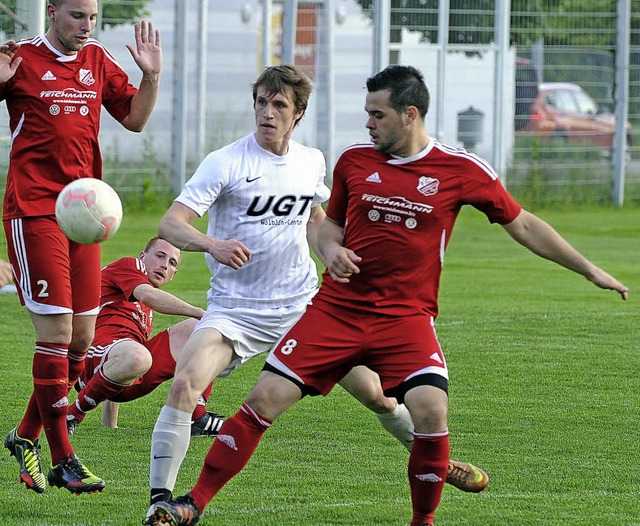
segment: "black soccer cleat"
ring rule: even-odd
[[[154,520],[152,524],[156,525],[171,526],[193,526],[197,524],[201,514],[195,503],[189,494],[167,502],[162,502],[156,503],[152,516]]]
[[[75,455],[70,455],[68,458],[62,461],[56,466],[51,468],[47,477],[49,485],[64,488],[75,494],[101,492],[105,487],[105,481],[96,476],[89,471]]]
[[[224,422],[224,417],[214,412],[206,412],[203,416],[192,422],[191,427],[191,436],[217,436],[218,433]]]
[[[46,486],[46,479],[44,474],[41,469],[39,440],[37,439],[33,442],[27,439],[20,438],[17,434],[17,426],[6,437],[4,443],[4,447],[8,449],[11,455],[15,457],[20,467],[20,480],[28,489],[32,489],[38,493],[44,493]]]

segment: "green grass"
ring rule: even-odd
[[[463,210],[447,254],[442,284],[438,332],[451,372],[450,428],[453,457],[475,462],[490,473],[491,485],[485,494],[469,495],[447,486],[436,517],[438,526],[612,525],[623,526],[640,525],[639,425],[640,387],[639,329],[636,285],[640,280],[640,209],[586,209],[539,212],[582,252],[631,287],[630,301],[622,302],[614,292],[599,290],[581,277],[534,256],[509,239],[501,227],[491,226],[478,212]],[[406,470],[407,452],[379,427],[373,416],[338,388],[326,399],[305,399],[286,414],[269,430],[248,467],[219,493],[201,521],[202,526],[363,525],[407,526],[411,515]],[[108,481],[104,494],[75,497],[51,487],[42,496],[25,490],[17,484],[17,463],[2,450],[0,456],[0,523],[14,526],[138,525],[147,509],[150,432],[169,388],[167,383],[147,398],[122,405],[119,430],[101,428],[99,411],[92,412],[73,438],[74,447],[88,467]],[[19,421],[31,390],[32,329],[27,314],[12,296],[0,296],[0,417],[2,437]],[[155,230],[159,214],[127,214],[121,231],[103,246],[105,263],[123,255],[136,255]],[[216,385],[210,407],[226,415],[233,414],[252,386],[265,358],[259,357]],[[180,271],[167,290],[203,306],[209,275],[201,254],[186,254]],[[194,484],[210,439],[193,439],[175,491],[181,495]],[[157,315],[156,330],[178,319]],[[42,460],[50,462],[46,444]]]

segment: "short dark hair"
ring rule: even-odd
[[[268,94],[273,95],[279,93],[287,94],[287,88],[291,88],[293,95],[293,101],[296,111],[306,111],[309,98],[313,88],[312,81],[299,69],[294,66],[288,65],[279,65],[266,68],[256,81],[252,84],[253,94],[253,100],[255,105],[258,90],[261,86]]]
[[[159,240],[160,238],[157,236],[155,236],[148,241],[143,251],[143,252],[148,253]]]
[[[390,90],[389,104],[395,111],[399,113],[403,111],[409,106],[415,106],[424,120],[429,108],[430,97],[422,73],[412,66],[394,65],[390,65],[380,72],[373,76],[367,79],[366,85],[369,92],[375,92],[383,90]]]

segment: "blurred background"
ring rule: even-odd
[[[127,199],[145,207],[161,194],[174,195],[208,152],[253,131],[251,84],[266,65],[292,62],[304,68],[316,85],[309,109],[293,137],[300,142],[320,148],[326,155],[330,182],[331,169],[342,149],[353,142],[367,140],[364,106],[366,78],[389,64],[410,64],[423,71],[432,99],[426,125],[429,134],[449,145],[465,147],[490,161],[509,190],[529,207],[571,203],[640,203],[640,0],[224,0],[102,0],[95,37],[104,43],[137,85],[140,73],[124,44],[133,43],[133,22],[145,18],[161,30],[164,61],[160,98],[147,128],[140,135],[127,132],[107,114],[103,115],[101,137],[106,179]],[[0,0],[0,41],[28,37],[45,31],[46,0]],[[0,178],[6,175],[10,140],[6,107],[0,102]]]

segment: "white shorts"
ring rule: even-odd
[[[302,302],[296,305],[276,308],[256,309],[238,307],[234,308],[223,307],[210,302],[205,314],[195,327],[194,332],[204,328],[215,329],[231,341],[236,356],[225,370],[220,373],[219,377],[227,376],[245,362],[256,355],[270,351],[279,340],[302,315],[306,310],[307,302]]]

